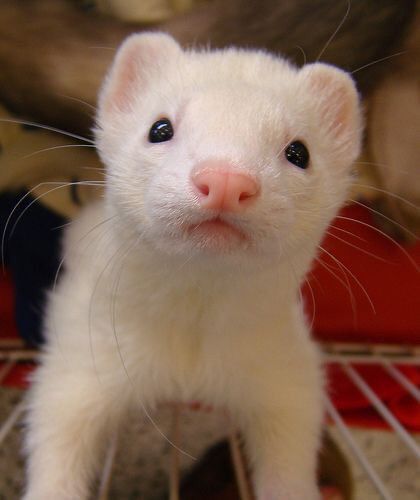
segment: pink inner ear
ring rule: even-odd
[[[326,67],[314,68],[310,77],[312,89],[319,96],[321,104],[321,111],[326,120],[328,120],[330,130],[337,135],[341,135],[355,126],[354,120],[357,115],[358,100],[354,86],[349,78],[339,70]]]
[[[330,110],[332,121],[331,127],[339,133],[343,128],[345,129],[352,125],[352,107],[355,104],[352,99],[348,88],[342,86],[334,89],[331,98],[331,106]]]
[[[123,44],[117,54],[115,61],[105,85],[101,103],[105,112],[119,111],[124,112],[130,111],[137,92],[143,91],[151,75],[164,69],[171,59],[182,51],[176,41],[168,35],[154,32],[131,35]]]
[[[125,48],[118,58],[112,71],[110,77],[110,88],[104,104],[106,111],[110,111],[115,108],[123,112],[129,111],[132,102],[134,89],[140,82],[141,78],[140,65],[140,55],[137,46],[133,45]]]

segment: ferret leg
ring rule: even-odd
[[[63,366],[59,367],[55,358],[55,367],[48,366],[48,363],[38,369],[30,396],[26,435],[26,450],[28,454],[27,483],[24,500],[82,500],[88,498],[90,483],[97,469],[99,460],[110,431],[117,425],[121,411],[121,397],[118,393],[118,403],[112,396],[111,391],[101,387],[93,373],[80,370],[70,372]]]
[[[295,382],[291,373],[288,378],[287,385],[271,383],[271,387],[262,388],[255,407],[248,416],[247,423],[244,427],[245,442],[254,473],[254,482],[257,500],[316,500],[320,498],[316,478],[316,463],[321,431],[322,413],[322,388],[321,375],[315,381],[316,371],[308,370],[308,380],[305,382],[305,373],[300,373]],[[302,363],[301,372],[306,371],[306,366]]]

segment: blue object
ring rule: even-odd
[[[7,226],[4,241],[4,264],[10,271],[15,285],[15,313],[18,330],[22,338],[31,346],[38,346],[43,343],[42,320],[47,291],[53,284],[60,259],[60,244],[63,224],[67,222],[66,218],[53,212],[29,195],[22,199],[28,192],[3,192],[0,196],[0,237],[3,236],[7,220],[13,210],[17,206]]]

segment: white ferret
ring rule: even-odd
[[[107,437],[131,407],[148,409],[164,400],[197,400],[226,409],[243,433],[258,500],[310,500],[319,498],[315,469],[323,412],[323,378],[318,350],[311,340],[299,292],[325,230],[345,199],[351,179],[351,165],[359,153],[362,128],[358,95],[350,77],[342,71],[319,62],[297,69],[280,58],[262,52],[232,49],[217,51],[185,51],[169,35],[148,33],[130,36],[120,48],[100,94],[96,130],[97,147],[106,166],[105,199],[87,209],[68,231],[64,243],[65,271],[49,300],[45,324],[47,343],[30,394],[26,445],[29,456],[26,500],[86,500]]]

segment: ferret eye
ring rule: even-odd
[[[174,136],[174,131],[171,123],[169,119],[164,118],[155,122],[152,126],[149,132],[149,142],[154,143],[169,141]]]
[[[309,163],[309,151],[303,143],[299,141],[295,141],[290,143],[285,150],[285,155],[287,160],[291,163],[302,169],[306,169]]]

